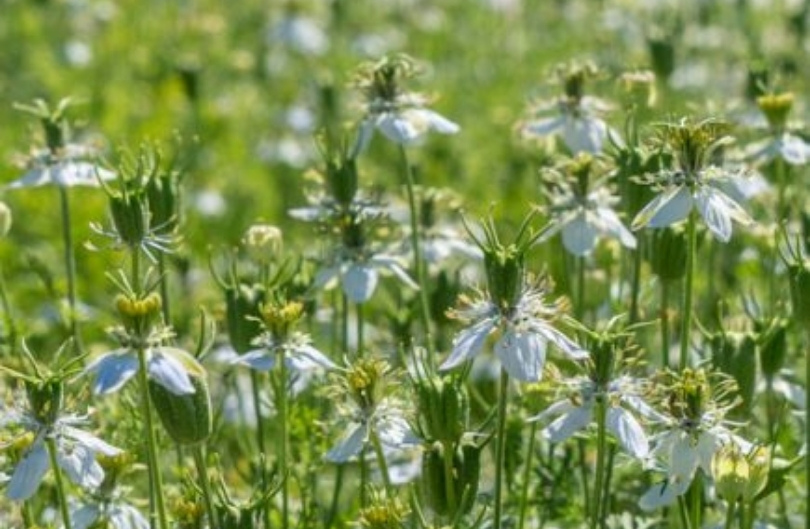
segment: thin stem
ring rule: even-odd
[[[689,519],[686,503],[686,501],[683,496],[678,496],[678,509],[680,517],[682,527],[685,529],[692,529],[690,518]]]
[[[165,258],[165,254],[162,252],[157,252],[158,254],[157,258],[160,281],[159,285],[161,298],[162,298],[162,314],[165,325],[171,325],[171,316],[169,296],[169,291]]]
[[[683,316],[682,325],[679,368],[682,372],[688,365],[688,359],[693,307],[693,290],[694,268],[696,245],[696,217],[695,212],[693,209],[689,215],[687,226],[687,263],[682,312]]]
[[[506,432],[506,421],[509,375],[503,367],[501,371],[499,394],[496,440],[496,461],[495,478],[494,501],[494,518],[493,529],[500,529],[502,521],[503,474],[505,458]]]
[[[602,512],[603,484],[605,471],[606,441],[606,424],[607,406],[602,397],[598,397],[596,403],[597,437],[596,472],[594,484],[592,522],[591,526],[595,529],[603,527]]]
[[[810,529],[810,457],[805,456],[805,529]],[[806,383],[810,383],[810,328],[806,327],[805,342],[805,379]],[[805,425],[810,425],[810,391],[805,391]],[[805,426],[805,446],[810,448],[810,427]]]
[[[7,293],[2,266],[0,263],[0,304],[2,306],[8,338],[9,350],[10,356],[15,356],[16,348],[16,340],[17,332],[16,325],[12,316],[11,306],[7,294]]]
[[[582,494],[585,514],[591,512],[591,497],[589,483],[589,478],[587,457],[586,450],[586,444],[584,439],[578,438],[577,441],[577,454],[582,485]]]
[[[60,513],[64,527],[68,529],[72,527],[70,515],[62,472],[58,462],[56,442],[53,438],[47,438],[46,444],[49,455],[51,467],[54,473],[54,479],[56,487]]]
[[[325,525],[327,529],[332,527],[335,519],[336,519],[339,506],[340,491],[342,490],[345,468],[345,464],[337,464],[336,473],[330,507]]]
[[[261,402],[259,374],[251,369],[250,375],[251,377],[251,388],[256,426],[256,437],[259,453],[265,454],[264,421],[261,409]]]
[[[144,417],[148,459],[150,478],[151,496],[154,500],[154,505],[150,517],[150,523],[154,524],[155,517],[158,521],[160,529],[168,529],[169,525],[166,513],[164,497],[162,487],[162,481],[158,458],[156,433],[151,405],[149,398],[146,351],[140,347],[137,352],[139,364],[138,376],[141,390],[142,410]]]
[[[428,299],[428,288],[422,255],[420,231],[420,217],[415,198],[413,174],[404,145],[400,145],[400,149],[402,170],[406,179],[406,188],[410,213],[411,234],[411,243],[413,251],[414,261],[413,266],[419,288],[420,308],[420,316],[425,336],[425,346],[428,353],[427,357],[430,367],[434,367],[435,360],[432,339],[430,311]]]
[[[393,492],[393,488],[386,460],[385,459],[382,445],[377,432],[372,430],[370,436],[370,438],[380,470],[385,490],[389,498],[392,497]]]
[[[73,242],[70,207],[69,199],[66,187],[59,185],[58,187],[60,198],[60,204],[65,267],[67,279],[69,315],[69,326],[71,335],[75,342],[74,346],[77,351],[83,351],[83,346],[78,325],[78,318],[76,297],[76,266]]]
[[[364,352],[364,304],[358,303],[356,306],[356,316],[357,346],[357,357],[362,359]]]
[[[670,281],[665,279],[661,279],[660,317],[661,329],[662,364],[663,369],[669,368],[670,363],[670,339],[669,316],[669,305]]]
[[[695,476],[689,490],[689,498],[691,510],[690,514],[691,518],[692,527],[699,528],[702,526],[701,520],[702,516],[703,500],[703,488],[702,475],[699,471]]]
[[[289,489],[287,453],[288,451],[288,423],[287,374],[285,357],[282,349],[277,354],[278,373],[277,388],[277,403],[279,422],[279,469],[282,481],[282,529],[287,529],[289,525]]]
[[[736,501],[730,501],[727,508],[724,529],[730,529],[733,527],[733,523],[736,512]]]
[[[637,322],[639,318],[638,302],[640,293],[640,281],[641,275],[642,253],[641,245],[643,244],[643,238],[640,233],[637,241],[638,247],[633,254],[633,263],[634,261],[631,289],[631,300],[629,318],[629,323],[631,324]]]
[[[36,526],[33,520],[33,515],[31,511],[31,506],[30,501],[24,501],[21,506],[21,514],[22,516],[24,529],[30,529]]]
[[[193,447],[193,455],[198,475],[201,485],[203,493],[203,498],[207,515],[209,519],[209,525],[211,529],[218,529],[219,525],[214,509],[213,496],[205,460],[203,449],[203,445],[199,444]]]
[[[457,500],[455,492],[455,484],[452,478],[454,474],[454,454],[455,456],[454,444],[450,441],[442,442],[442,451],[445,477],[444,482],[449,515],[451,521],[457,513]]]
[[[538,421],[533,421],[531,425],[528,445],[525,457],[524,469],[520,500],[520,509],[517,529],[524,529],[526,517],[528,509],[528,504],[529,484],[530,480],[536,441],[536,434],[538,427]]]
[[[581,256],[576,258],[577,281],[575,314],[578,320],[582,323],[585,313],[585,258]]]
[[[360,489],[360,505],[361,509],[366,507],[367,503],[367,494],[368,468],[366,462],[366,446],[364,445],[359,455],[360,461],[359,471]]]

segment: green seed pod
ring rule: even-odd
[[[328,161],[326,170],[328,183],[333,195],[340,205],[347,206],[353,201],[358,189],[358,179],[356,163],[355,159],[350,157],[343,158],[341,159]]]
[[[737,384],[739,394],[743,400],[741,412],[749,412],[754,396],[756,373],[756,341],[754,336],[748,333],[744,334],[736,333],[725,333],[712,336],[709,341],[712,351],[712,362],[716,368],[734,378]]]
[[[136,247],[142,244],[148,234],[149,224],[148,209],[142,196],[138,194],[126,194],[118,196],[110,195],[110,210],[116,232],[119,238],[127,245],[131,247]]]
[[[520,295],[525,279],[524,253],[511,246],[506,248],[493,249],[492,251],[485,251],[484,260],[488,286],[493,299],[502,309],[508,309],[514,306]]]
[[[30,407],[36,420],[42,424],[47,425],[53,425],[58,418],[62,409],[64,397],[64,384],[62,380],[54,379],[36,381],[25,381],[25,387]]]
[[[810,269],[807,268],[804,263],[789,263],[788,266],[793,312],[800,325],[805,325],[810,324]]]
[[[765,329],[764,325],[755,323],[755,329],[757,332],[757,340],[759,348],[759,353],[760,365],[762,372],[766,378],[772,378],[784,367],[787,350],[787,329],[789,324],[789,320],[782,318],[774,318]]]
[[[650,37],[647,42],[651,65],[656,77],[664,81],[668,80],[675,68],[675,47],[671,37],[663,34],[658,36]]]
[[[443,446],[436,444],[423,455],[421,483],[423,500],[437,515],[445,517],[455,517],[459,512],[468,513],[473,507],[477,493],[480,473],[480,458],[481,448],[472,444],[463,444],[456,451],[453,457],[451,476],[447,475],[444,459]],[[448,479],[452,481],[454,498],[457,505],[454,512],[450,512],[452,508],[448,494],[448,489],[446,484]]]
[[[666,228],[652,231],[652,237],[648,257],[653,273],[663,281],[674,281],[683,278],[686,270],[687,246],[685,231]]]
[[[250,350],[252,340],[261,333],[262,328],[259,318],[259,307],[264,298],[263,291],[258,288],[251,288],[245,285],[241,285],[237,287],[225,289],[226,299],[226,311],[227,329],[231,345],[237,353],[242,354]]]
[[[179,214],[180,190],[177,173],[167,172],[149,179],[145,188],[147,202],[153,228],[158,235],[165,235],[173,233],[179,224]]]
[[[469,412],[469,404],[467,394],[462,384],[451,377],[433,377],[418,381],[416,389],[419,407],[422,412],[419,417],[422,434],[431,441],[439,441],[445,444],[454,444],[458,442],[465,430]]]
[[[151,399],[164,427],[174,441],[182,445],[190,445],[204,442],[211,434],[213,429],[209,389],[204,376],[196,373],[188,373],[195,390],[193,394],[175,395],[163,386],[150,379],[149,384],[149,391]]]

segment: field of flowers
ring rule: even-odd
[[[805,125],[810,94],[810,0],[548,0],[242,0],[3,0],[0,4],[0,522],[0,528],[125,529],[503,529],[810,528],[809,400],[810,362],[810,130]]]

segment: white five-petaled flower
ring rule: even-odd
[[[377,253],[366,257],[349,256],[345,259],[339,259],[318,272],[315,279],[315,288],[331,289],[338,281],[350,302],[358,304],[367,302],[375,291],[381,271],[392,274],[408,287],[417,290],[418,286],[405,270],[397,257],[381,253]]]
[[[54,154],[48,149],[38,150],[27,160],[28,170],[22,177],[7,185],[6,189],[14,189],[52,185],[63,187],[84,186],[98,187],[100,180],[110,180],[116,177],[115,173],[105,169],[90,161],[96,154],[94,150],[85,146],[73,144],[68,144],[61,149],[58,154]]]
[[[556,307],[547,305],[544,299],[545,292],[541,289],[525,288],[515,306],[504,312],[491,299],[482,299],[461,310],[456,311],[457,317],[470,323],[468,327],[458,333],[454,339],[452,352],[440,367],[441,370],[451,369],[474,357],[482,348],[488,336],[499,329],[502,333],[495,346],[495,353],[509,375],[517,380],[532,382],[539,380],[545,363],[547,346],[550,342],[572,359],[579,360],[587,358],[589,354],[573,341],[551,325],[550,319],[557,316]]]
[[[151,346],[146,351],[147,376],[175,395],[191,394],[196,392],[191,380],[190,374],[200,377],[205,377],[204,369],[192,355],[182,349],[166,346]],[[125,385],[139,371],[139,364],[138,353],[130,348],[121,348],[102,355],[87,366],[84,372],[96,374],[92,390],[97,394],[107,394],[115,392]]]
[[[733,433],[721,423],[715,413],[710,412],[705,414],[699,424],[693,424],[687,420],[671,424],[669,428],[656,436],[651,456],[663,462],[666,475],[664,480],[650,488],[639,500],[640,507],[644,510],[650,511],[670,504],[687,491],[699,468],[708,476],[711,476],[711,462],[715,453],[722,445],[733,443],[739,446],[743,453],[747,453],[753,448],[751,444]]]
[[[311,344],[311,339],[305,334],[296,332],[283,341],[276,340],[271,333],[266,333],[258,338],[256,345],[260,344],[261,348],[252,350],[239,357],[235,357],[233,361],[261,371],[268,371],[273,369],[277,363],[276,354],[280,351],[287,367],[297,372],[304,372],[319,368],[332,369],[337,367],[332,361]]]
[[[100,485],[104,477],[104,471],[96,459],[96,454],[111,456],[119,454],[121,450],[77,427],[86,423],[85,418],[74,415],[65,415],[58,418],[51,424],[43,424],[30,414],[12,411],[3,421],[3,425],[14,424],[20,425],[35,436],[33,442],[27,449],[12,474],[7,487],[7,497],[14,501],[25,501],[37,491],[50,465],[50,459],[46,440],[53,440],[56,448],[56,459],[59,466],[72,481],[83,488],[94,488]]]
[[[774,137],[768,138],[754,143],[747,147],[745,151],[745,158],[749,161],[755,164],[760,163],[767,163],[777,158],[780,158],[790,165],[804,165],[810,162],[810,145],[800,137],[788,132],[782,132]]]
[[[585,152],[594,154],[601,152],[608,140],[621,144],[620,136],[612,129],[599,116],[610,108],[607,104],[595,97],[585,96],[577,100],[562,98],[552,103],[540,107],[537,111],[542,114],[551,111],[556,111],[556,115],[527,122],[521,128],[523,134],[529,137],[544,137],[556,134],[561,135],[566,147],[574,154]]]
[[[337,444],[326,454],[325,459],[331,462],[340,463],[345,462],[360,453],[362,449],[369,440],[372,432],[379,438],[380,443],[384,449],[401,449],[415,446],[419,444],[419,440],[412,431],[400,407],[390,398],[385,398],[370,410],[365,411],[357,406],[351,414],[346,432]]]
[[[550,227],[537,242],[544,242],[561,231],[564,248],[577,257],[589,254],[596,247],[598,236],[607,236],[615,238],[624,246],[631,249],[636,249],[636,240],[632,233],[626,228],[613,208],[620,200],[603,186],[599,186],[583,197],[572,192],[552,194],[550,209],[551,217]]]
[[[552,443],[563,442],[593,422],[597,395],[603,398],[607,406],[606,415],[606,427],[618,440],[625,451],[637,459],[646,459],[649,454],[649,442],[643,428],[636,418],[635,414],[648,418],[655,418],[659,415],[638,395],[637,383],[629,377],[623,376],[609,383],[607,390],[601,396],[595,382],[587,377],[579,377],[569,382],[576,390],[575,396],[556,402],[528,421],[544,421],[556,417],[542,432],[543,436]]]
[[[150,525],[148,519],[134,506],[126,502],[121,498],[114,498],[92,503],[86,503],[78,505],[72,509],[70,517],[72,525],[71,529],[90,529],[100,524],[104,527],[110,527],[114,529],[149,529]]]
[[[375,129],[379,130],[385,137],[397,144],[408,145],[416,142],[426,134],[431,131],[447,134],[455,134],[461,129],[458,125],[432,110],[426,108],[428,101],[420,94],[407,93],[396,96],[394,100],[387,100],[380,98],[375,99],[369,102],[366,107],[366,115],[361,124],[354,153],[363,152],[370,142]]]
[[[632,224],[634,231],[643,227],[662,228],[684,220],[696,208],[708,228],[717,239],[723,242],[728,242],[732,234],[732,220],[744,225],[752,224],[753,220],[744,208],[724,191],[722,187],[724,182],[740,178],[740,174],[732,174],[715,166],[711,166],[695,172],[694,176],[688,178],[682,171],[670,171],[662,173],[665,185],[661,193],[642,209],[635,218]]]

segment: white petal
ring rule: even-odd
[[[531,326],[532,330],[557,347],[560,351],[573,360],[582,360],[589,357],[589,353],[572,340],[562,333],[545,323],[540,321],[536,321]]]
[[[137,373],[139,367],[137,356],[131,351],[120,349],[106,354],[100,357],[91,363],[86,367],[85,372],[91,373],[95,372],[96,376],[93,386],[93,392],[96,394],[108,394],[118,390]]]
[[[384,268],[392,273],[407,286],[415,290],[419,290],[419,286],[407,273],[402,267],[398,260],[394,258],[382,255],[378,255],[369,260],[370,262]]]
[[[92,489],[98,487],[104,479],[104,473],[101,467],[95,460],[95,456],[92,450],[81,445],[76,445],[71,448],[64,444],[60,444],[57,455],[57,459],[59,466],[63,469],[70,480],[84,488]]]
[[[378,280],[378,273],[373,267],[362,264],[352,264],[342,278],[343,288],[344,292],[350,301],[356,304],[364,303],[369,300],[375,291]]]
[[[120,449],[105,442],[92,434],[70,426],[62,426],[61,431],[64,436],[72,439],[96,453],[100,453],[109,456],[114,456],[121,453]]]
[[[792,165],[805,165],[810,157],[810,146],[797,136],[785,134],[779,143],[779,151],[785,161]]]
[[[566,399],[555,402],[540,413],[527,419],[527,422],[533,422],[537,421],[544,422],[549,418],[558,415],[569,412],[575,408],[572,402],[568,399]]]
[[[649,442],[643,430],[638,422],[630,412],[618,407],[610,407],[607,412],[606,423],[607,428],[620,442],[625,450],[633,456],[639,459],[643,459],[647,457],[649,453]]]
[[[381,443],[392,448],[402,448],[403,446],[415,444],[418,441],[407,422],[401,415],[393,413],[382,413],[375,422],[374,426]]]
[[[17,501],[23,501],[28,499],[35,493],[44,477],[45,474],[49,467],[49,457],[43,440],[40,438],[36,440],[22,459],[17,465],[8,484],[7,492],[7,496],[10,500]]]
[[[88,504],[72,510],[70,516],[72,525],[72,529],[89,529],[96,521],[101,513],[97,505]]]
[[[589,223],[583,210],[573,220],[565,225],[562,229],[562,238],[565,248],[571,253],[576,256],[583,256],[591,252],[595,246],[598,232],[595,227]]]
[[[732,233],[732,219],[743,224],[749,224],[754,221],[743,208],[720,190],[709,186],[703,186],[696,192],[695,199],[699,211],[707,226],[718,239],[724,242],[729,241]]]
[[[680,432],[671,447],[669,475],[674,475],[683,476],[691,480],[699,464],[699,454],[692,441],[691,436],[683,432]]]
[[[376,123],[377,127],[387,138],[396,143],[401,144],[409,144],[421,135],[420,131],[405,117],[399,114],[392,112],[387,112],[379,116]]]
[[[316,290],[323,289],[328,290],[334,287],[335,281],[339,276],[341,272],[341,266],[339,265],[329,267],[320,269],[316,274],[313,284],[313,288],[318,289]]]
[[[546,342],[533,333],[516,331],[510,328],[495,345],[495,353],[508,373],[513,379],[529,382],[535,382],[540,379],[546,356]]]
[[[148,364],[148,371],[149,377],[175,395],[182,395],[195,393],[195,389],[183,364],[171,355],[162,354],[159,350],[153,352]]]
[[[440,367],[440,370],[446,370],[454,368],[472,357],[479,352],[489,334],[495,329],[497,321],[495,318],[486,318],[473,325],[464,329],[457,334],[453,341],[453,349],[450,355],[443,363]]]
[[[429,109],[421,108],[413,108],[405,111],[401,114],[402,118],[408,122],[419,137],[429,130],[433,130],[440,133],[447,134],[456,134],[460,129],[458,125]],[[415,137],[407,141],[412,141]]]
[[[48,184],[52,182],[50,169],[46,167],[36,167],[25,173],[22,177],[7,185],[6,188],[10,190],[32,187],[37,187]]]
[[[655,485],[651,488],[640,498],[639,505],[642,510],[647,511],[652,511],[671,504],[682,494],[686,491],[682,482],[679,478],[675,480],[668,480]],[[688,481],[686,485],[688,488]]]
[[[51,175],[53,182],[57,185],[68,187],[79,186],[88,186],[95,187],[99,186],[99,179],[104,180],[108,180],[115,178],[115,174],[92,163],[69,161],[55,165],[51,169]]]
[[[601,119],[590,117],[578,117],[566,119],[563,131],[563,137],[567,147],[575,154],[582,152],[595,153],[601,152],[605,140],[607,136],[607,126]]]
[[[653,228],[662,228],[678,222],[686,218],[691,210],[693,201],[690,191],[686,186],[673,186],[657,196],[637,214],[631,226],[634,231],[646,226]]]
[[[548,118],[529,123],[523,129],[525,135],[546,136],[559,130],[563,125],[565,121],[563,117],[557,116],[558,117]]]
[[[375,125],[373,119],[367,118],[360,125],[356,142],[352,152],[352,157],[355,158],[360,154],[366,150],[373,136]]]
[[[710,432],[704,432],[700,434],[696,448],[696,453],[698,457],[698,462],[700,467],[707,475],[711,475],[711,461],[715,453],[719,447],[718,439]]]
[[[338,444],[336,445],[326,454],[325,459],[331,462],[340,463],[346,462],[352,457],[361,451],[367,435],[367,430],[365,426],[361,424],[355,424],[354,428],[350,430]]]
[[[149,521],[136,508],[130,505],[122,504],[113,506],[110,510],[109,515],[110,521],[115,529],[149,529]]]
[[[596,213],[599,218],[604,224],[606,230],[620,241],[621,244],[627,248],[635,249],[637,245],[636,237],[627,229],[613,210],[609,208],[600,208],[597,209]]]
[[[588,405],[580,407],[577,407],[564,415],[559,417],[543,430],[542,434],[548,440],[554,443],[558,443],[566,440],[579,431],[587,427],[590,423],[592,419],[592,407]]]
[[[300,345],[290,350],[289,360],[294,363],[294,367],[299,370],[313,369],[319,367],[330,369],[337,367],[331,360],[322,353],[310,345]]]
[[[270,352],[265,349],[259,349],[257,350],[250,351],[239,357],[236,362],[243,364],[260,371],[270,371],[275,365],[275,356]]]

